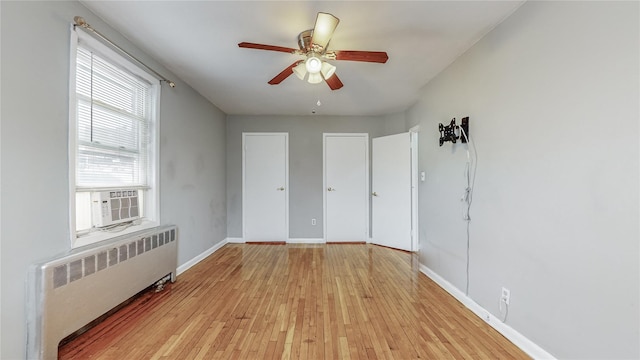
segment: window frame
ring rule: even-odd
[[[71,26],[70,46],[69,97],[69,130],[68,147],[69,169],[69,224],[71,249],[110,239],[114,237],[140,230],[158,226],[160,217],[159,184],[159,141],[161,80],[146,71],[107,45],[80,28]],[[81,192],[101,191],[115,189],[127,189],[127,186],[117,187],[83,188],[79,192],[76,184],[76,165],[78,154],[78,131],[76,83],[77,50],[79,46],[90,49],[114,65],[122,69],[148,81],[151,85],[151,119],[148,124],[147,169],[147,187],[140,190],[144,201],[141,205],[144,212],[141,217],[141,221],[121,231],[112,233],[95,230],[93,227],[87,230],[76,230],[76,193]]]

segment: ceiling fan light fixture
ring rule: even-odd
[[[334,74],[336,70],[336,66],[333,65],[328,63],[329,62],[324,62],[322,63],[321,72],[325,80],[329,78]]]
[[[306,65],[304,61],[301,61],[298,65],[293,68],[292,70],[297,77],[301,80],[304,80],[304,78],[307,72],[306,67]]]
[[[309,73],[308,82],[311,84],[317,84],[322,82],[323,80],[322,75],[319,73]]]
[[[305,62],[306,70],[311,74],[316,74],[320,73],[322,67],[322,63],[321,59],[316,56],[314,55],[309,56],[307,60]]]

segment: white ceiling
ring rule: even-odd
[[[315,108],[318,115],[376,115],[389,114],[405,110],[417,100],[419,89],[516,9],[523,1],[203,1],[92,1],[84,0],[83,4],[144,51],[149,54],[228,115],[308,115]],[[297,34],[313,27],[319,11],[334,14],[340,21],[329,46],[329,50],[352,50],[387,51],[390,60],[385,64],[344,61],[332,61],[345,87],[332,92],[325,83],[312,85],[292,75],[278,85],[268,85],[268,81],[301,56],[278,52],[241,48],[236,45],[242,41],[297,48]],[[167,87],[164,91],[177,91]],[[322,106],[315,105],[320,99]]]

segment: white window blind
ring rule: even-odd
[[[76,81],[77,146],[76,163],[76,185],[77,189],[105,187],[136,187],[143,188],[148,186],[147,171],[148,165],[149,129],[152,113],[152,84],[114,65],[89,49],[77,46]]]

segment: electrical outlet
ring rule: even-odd
[[[505,303],[507,305],[511,304],[510,303],[510,290],[506,288],[502,287],[501,298],[501,302]]]

